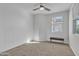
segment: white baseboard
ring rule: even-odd
[[[77,56],[78,56],[74,49],[71,45],[69,45],[76,57]]]
[[[12,46],[6,48],[1,51],[0,52],[1,53],[8,50],[16,47],[21,45],[25,43],[26,42],[20,42],[16,44],[15,44]]]

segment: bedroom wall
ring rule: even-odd
[[[35,33],[34,31],[35,35],[35,40],[36,38],[36,41],[38,36],[38,40],[43,41],[51,40],[48,38],[53,37],[57,37],[64,38],[64,42],[67,43],[69,42],[69,23],[68,25],[69,21],[68,23],[69,19],[69,16],[68,18],[69,12],[70,11],[62,11],[64,12],[60,12],[49,14],[38,14],[34,15],[34,19],[35,23],[34,22],[35,29],[34,27]],[[51,24],[52,16],[63,16],[64,18],[63,28],[63,32],[61,34],[60,32],[54,33],[51,31]]]
[[[6,4],[0,4],[0,52],[7,50],[14,47],[22,44],[27,42],[28,40],[33,39],[33,25],[32,14],[29,13],[26,9],[22,8],[19,6],[18,7],[16,3],[16,5]]]
[[[58,12],[46,15],[47,18],[45,19],[49,20],[48,23],[48,36],[47,34],[48,38],[53,37],[57,37],[64,38],[64,42],[67,43],[69,42],[69,10],[66,11]],[[63,24],[62,28],[62,32],[59,32],[55,33],[57,32],[52,32],[51,27],[52,26],[51,23],[53,17],[57,17],[55,16],[63,16],[64,23]]]
[[[47,24],[48,26],[46,16],[43,14],[35,14],[34,17],[34,40],[41,41],[46,41],[47,39]]]
[[[69,13],[69,43],[70,43],[70,46],[75,54],[75,55],[79,56],[79,34],[73,34],[73,21],[74,19],[73,19],[73,14],[74,14],[75,17],[79,11],[79,4],[77,3],[72,5],[72,7],[70,8],[70,13]],[[74,11],[73,10],[74,10]],[[73,13],[74,12],[74,13]],[[78,15],[79,15],[79,14]]]

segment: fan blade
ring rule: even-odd
[[[51,10],[43,6],[45,9],[45,10],[50,11],[51,11]]]
[[[33,11],[35,11],[39,9],[40,8],[37,8],[33,9]]]

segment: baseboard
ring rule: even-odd
[[[69,44],[69,45],[71,49],[75,55],[76,56],[78,56],[73,47]]]
[[[69,42],[65,42],[64,40],[64,43],[69,45]]]
[[[1,54],[3,52],[11,49],[21,45],[25,43],[26,42],[21,42],[19,43],[14,45],[8,48],[6,48],[0,52]]]

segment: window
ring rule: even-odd
[[[64,20],[63,21],[63,16],[56,16],[58,17],[54,17],[53,21],[54,19],[54,22],[63,22]]]
[[[63,30],[62,31],[64,21],[63,16],[55,16],[57,17],[52,17],[52,32],[62,32]]]
[[[73,33],[78,34],[79,34],[79,17],[78,15],[75,19],[74,21],[73,19]]]

